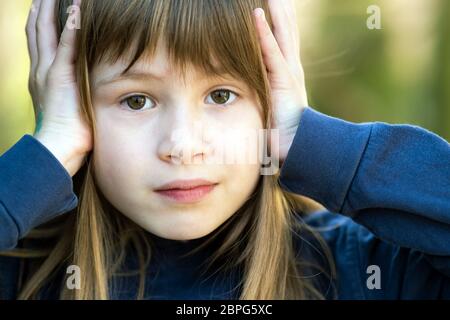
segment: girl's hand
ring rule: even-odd
[[[293,140],[299,124],[302,112],[308,104],[303,69],[300,57],[300,45],[299,32],[297,24],[296,9],[293,0],[268,0],[271,15],[274,29],[273,34],[265,17],[264,11],[260,8],[255,9],[254,14],[259,38],[266,67],[268,71],[274,115],[272,121],[272,128],[279,129],[280,139],[279,143],[280,159],[282,162],[286,157]]]
[[[92,148],[92,136],[91,131],[80,112],[80,97],[75,75],[75,59],[76,51],[75,46],[76,30],[67,23],[58,44],[56,28],[55,5],[55,0],[34,0],[29,15],[26,28],[31,65],[29,80],[29,88],[32,98],[37,122],[34,137],[50,150],[72,177],[84,163],[85,157]],[[79,5],[79,1],[74,1],[74,5]]]

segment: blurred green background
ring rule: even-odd
[[[450,141],[450,0],[296,0],[299,14],[299,25],[302,37],[302,58],[306,73],[310,104],[321,112],[355,122],[382,121],[393,123],[408,123],[425,127]],[[29,65],[24,28],[31,0],[1,0],[0,8],[0,155],[25,134],[34,132],[34,115],[27,87]],[[366,9],[371,5],[379,6],[381,16],[381,29],[370,30],[365,23],[370,16]]]

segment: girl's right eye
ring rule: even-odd
[[[120,104],[135,111],[139,111],[147,109],[150,109],[154,107],[154,104],[152,100],[148,97],[144,95],[134,95],[126,98],[121,101]]]

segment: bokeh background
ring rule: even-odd
[[[322,112],[354,122],[383,121],[391,123],[408,123],[425,127],[450,141],[450,0],[296,0],[302,39],[302,58],[306,73],[310,105]],[[29,63],[24,29],[31,0],[0,0],[0,155],[25,134],[34,132],[34,115],[27,87]],[[369,30],[366,23],[369,16],[366,9],[371,5],[377,5],[381,11],[381,29]]]

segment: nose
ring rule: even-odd
[[[163,138],[158,148],[158,157],[165,162],[177,165],[203,164],[210,151],[210,146],[205,136],[205,131],[206,121],[202,120],[203,118],[202,112],[186,105],[178,105],[177,107],[168,109],[161,122],[161,129],[163,132]]]

